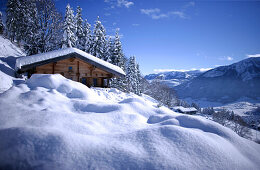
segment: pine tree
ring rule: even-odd
[[[136,61],[135,56],[133,56],[129,58],[129,62],[127,68],[127,73],[126,77],[128,84],[128,89],[129,91],[134,93],[137,94],[138,92],[138,84],[137,80],[138,82],[137,72]]]
[[[3,34],[4,30],[4,24],[2,18],[2,12],[0,10],[0,34]]]
[[[85,20],[84,25],[84,31],[83,29],[84,33],[84,51],[88,53],[90,53],[91,46],[92,44],[91,40],[92,40],[91,32],[90,27],[91,29],[91,25],[86,21],[88,20]]]
[[[138,62],[136,66],[137,74],[137,93],[135,94],[140,95],[141,95],[142,91],[142,84],[141,86],[142,82],[142,78],[139,66]]]
[[[109,37],[107,43],[106,51],[105,58],[104,60],[111,63],[111,57],[113,54],[114,49],[114,45],[113,41],[111,37]]]
[[[76,47],[81,50],[84,50],[85,42],[85,38],[83,25],[82,12],[82,7],[81,9],[78,5],[76,15],[75,20],[76,18],[76,34],[77,38]]]
[[[119,33],[117,29],[114,41],[115,42],[110,45],[113,45],[110,50],[111,50],[110,61],[113,64],[120,67],[121,68],[125,71],[126,71],[127,60],[124,56],[122,48],[122,44],[121,43]],[[128,83],[128,82],[125,76],[124,78],[115,78],[111,80],[111,82],[110,86],[114,88],[116,88],[120,90],[125,92],[129,92]]]
[[[39,42],[40,38],[39,33],[38,16],[37,14],[38,12],[36,7],[36,3],[32,1],[25,1],[28,3],[25,3],[24,7],[25,7],[24,11],[28,11],[26,13],[26,18],[23,20],[26,20],[27,25],[23,29],[25,30],[23,39],[24,43],[24,47],[27,54],[27,55],[31,55],[36,54],[39,52]]]
[[[106,32],[104,27],[99,19],[99,17],[97,17],[97,20],[95,24],[94,31],[93,29],[92,43],[90,51],[90,53],[96,57],[101,58],[99,59],[104,59],[105,57],[104,58],[105,49],[104,51],[106,44]]]
[[[114,42],[113,53],[111,56],[111,63],[118,66],[123,69],[125,68],[123,68],[124,66],[124,53],[123,55],[121,40],[120,42],[119,30],[117,30],[116,33]]]
[[[42,53],[60,48],[61,47],[62,33],[63,35],[62,29],[63,25],[62,16],[58,11],[55,6],[55,4],[53,0],[36,0],[36,4],[38,17],[38,32],[35,36],[37,35],[39,52]]]
[[[13,41],[18,37],[20,30],[20,24],[22,24],[21,22],[20,13],[21,13],[19,8],[22,6],[19,0],[8,0],[7,5],[6,14],[7,16],[6,20],[6,24],[8,32],[8,35],[7,35],[11,41]]]
[[[75,18],[73,13],[74,13],[72,8],[71,8],[69,4],[68,4],[66,8],[66,11],[64,25],[63,31],[64,29],[63,37],[63,41],[62,48],[72,47],[76,47],[76,44],[77,38],[75,34],[76,30]]]

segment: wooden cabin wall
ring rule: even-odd
[[[112,77],[112,74],[98,68],[96,68],[92,65],[81,60],[77,58],[70,58],[68,59],[60,60],[60,61],[53,63],[51,63],[36,67],[35,73],[38,74],[60,74],[69,79],[76,81],[82,82],[83,77],[86,81],[86,85],[91,86],[93,86],[93,79],[97,79],[97,86],[99,87],[103,87],[103,84],[104,80],[102,79],[108,79]],[[70,68],[72,69],[70,71],[69,67]]]

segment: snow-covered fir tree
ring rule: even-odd
[[[63,25],[62,16],[58,11],[53,0],[37,0],[36,3],[37,10],[38,16],[38,34],[37,34],[39,42],[38,44],[39,52],[42,53],[60,48],[61,47],[62,33],[63,35],[62,29]]]
[[[121,68],[125,71],[126,71],[126,63],[127,59],[125,57],[123,53],[121,41],[120,42],[119,30],[117,29],[114,41],[111,45],[111,49],[110,62],[115,65],[119,66]],[[110,81],[110,86],[114,88],[116,88],[120,90],[125,92],[129,92],[128,85],[127,86],[127,81],[126,77],[122,78],[115,78]]]
[[[83,28],[84,34],[84,51],[88,53],[90,53],[90,50],[92,43],[91,39],[92,41],[91,30],[91,25],[87,22],[89,21],[85,20],[84,25],[84,30]]]
[[[4,24],[2,18],[2,12],[0,10],[0,34],[3,34],[4,30]]]
[[[77,38],[76,47],[81,50],[84,50],[85,42],[84,28],[83,26],[82,11],[82,7],[81,9],[78,5],[77,9],[76,14],[75,20],[76,18],[76,34]]]
[[[99,17],[97,17],[97,20],[94,27],[92,39],[92,44],[90,49],[90,53],[95,56],[101,59],[104,59],[105,57],[105,50],[104,50],[106,46],[106,32],[104,27],[99,19]]]
[[[106,52],[104,60],[110,62],[111,64],[111,57],[113,54],[114,48],[114,44],[112,39],[109,35],[107,43]]]
[[[122,49],[122,45],[120,39],[119,33],[119,29],[117,29],[113,45],[113,52],[111,56],[110,55],[111,63],[120,67],[123,69],[124,65],[124,55]]]
[[[139,77],[140,75],[139,66],[137,65],[135,56],[133,56],[129,58],[129,61],[127,67],[127,73],[126,77],[128,84],[128,89],[129,91],[139,95],[141,94],[140,87],[140,79],[139,81],[140,77]]]
[[[142,92],[142,78],[139,66],[138,62],[136,66],[137,72],[137,93],[136,94],[140,95]]]
[[[70,6],[69,3],[66,8],[65,18],[64,25],[64,29],[63,27],[64,32],[63,35],[63,39],[62,48],[72,47],[76,47],[77,37],[75,34],[76,32],[76,26],[74,14],[73,10]]]
[[[16,30],[18,26],[19,22],[18,24],[19,17],[18,19],[18,5],[19,5],[17,1],[18,0],[9,0],[7,1],[6,18],[7,16],[6,20],[6,24],[7,30],[8,30],[7,35],[11,41],[14,41],[16,34]]]
[[[39,29],[38,18],[38,13],[36,5],[37,4],[32,1],[25,1],[28,3],[25,3],[24,8],[27,8],[23,10],[26,11],[26,15],[24,20],[25,20],[27,25],[23,28],[24,32],[24,36],[22,39],[24,42],[24,48],[26,52],[27,55],[31,55],[36,54],[39,52],[39,43],[40,39],[39,30],[41,30],[43,29]]]
[[[26,17],[24,18],[25,13],[24,8],[25,10],[24,3],[19,0],[8,0],[7,3],[6,16],[7,14],[6,23],[6,24],[8,32],[8,36],[11,41],[14,41],[15,39],[19,41],[21,40],[24,34],[25,30],[23,30],[24,25],[23,21],[24,21]]]

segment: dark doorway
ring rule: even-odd
[[[97,78],[93,78],[93,86],[96,87],[97,87]]]
[[[87,85],[87,80],[84,76],[81,80],[81,83],[85,85]]]

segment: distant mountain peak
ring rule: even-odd
[[[201,77],[210,78],[223,76],[227,76],[236,77],[243,80],[243,81],[247,81],[257,77],[260,77],[260,57],[255,57],[253,58],[248,58],[244,60],[238,62],[227,66],[221,66],[208,71],[201,75]]]
[[[177,70],[162,72],[146,75],[145,78],[146,79],[151,81],[156,79],[157,80],[161,80],[162,82],[162,83],[166,84],[171,87],[173,87],[179,85],[196,77],[203,73],[205,69],[200,69],[198,70]]]
[[[256,100],[260,100],[260,57],[256,57],[254,58],[248,58],[230,65],[218,67],[201,74],[195,78],[183,83],[175,88],[180,98],[185,98],[202,99],[204,98],[210,101],[226,103],[235,101],[241,98],[245,97],[250,98]]]

